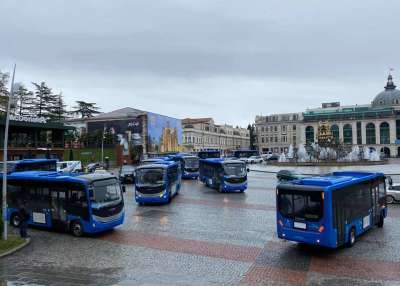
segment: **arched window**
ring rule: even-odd
[[[366,126],[366,144],[376,144],[376,138],[375,129],[375,125],[372,123],[368,123]]]
[[[314,128],[311,126],[307,126],[305,130],[306,142],[306,144],[311,143],[315,142],[314,141]]]
[[[333,139],[335,142],[339,142],[339,129],[338,125],[334,124],[335,125],[332,125],[330,129],[331,129],[331,134],[332,132]]]
[[[380,144],[390,144],[390,131],[389,124],[386,122],[382,122],[380,125]]]
[[[345,124],[343,127],[343,140],[344,144],[352,144],[352,126],[349,124]]]

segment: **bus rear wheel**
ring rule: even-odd
[[[349,236],[348,247],[351,247],[355,244],[356,240],[356,236],[355,229],[353,226],[350,231]]]
[[[391,204],[394,203],[395,200],[393,196],[392,195],[388,195],[387,194],[386,199],[387,204]]]
[[[18,214],[17,215],[16,213],[12,215],[10,219],[10,224],[14,227],[19,227],[21,223],[21,219]]]
[[[72,234],[76,237],[81,237],[83,234],[83,228],[82,224],[78,221],[73,221],[71,224],[70,229]]]

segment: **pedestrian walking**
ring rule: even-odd
[[[30,215],[26,208],[26,202],[23,202],[23,203],[20,209],[19,210],[18,214],[21,220],[20,225],[20,234],[21,238],[27,238],[28,236],[27,231],[28,225],[28,221],[30,217]]]

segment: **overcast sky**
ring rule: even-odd
[[[45,81],[57,92],[62,91],[68,104],[72,105],[77,100],[97,102],[104,112],[128,106],[180,118],[189,117],[213,117],[217,123],[246,125],[254,120],[255,115],[302,111],[306,108],[319,107],[321,102],[339,101],[343,104],[369,103],[377,93],[383,90],[389,68],[394,67],[395,83],[400,84],[400,62],[399,53],[400,0],[329,1],[313,0],[274,1],[162,0],[158,1],[80,0],[50,0],[30,1],[0,0],[0,71],[11,71],[13,62],[17,63],[16,80],[26,83]]]

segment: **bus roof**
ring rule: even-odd
[[[143,165],[139,165],[136,169],[136,170],[140,169],[153,168],[160,168],[167,169],[174,166],[178,166],[180,165],[176,162],[172,161],[165,161],[161,160],[150,164]]]
[[[311,190],[321,189],[329,190],[333,190],[373,179],[379,177],[384,176],[384,173],[364,172],[341,171],[339,172],[334,172],[330,174],[320,176],[308,177],[288,182],[280,183],[277,187],[285,188],[307,190],[308,187]]]
[[[42,163],[51,162],[55,162],[58,160],[54,159],[21,159],[23,160],[8,161],[8,163],[23,164],[27,164]]]
[[[243,163],[244,165],[244,162],[239,160],[235,160],[229,159],[228,160],[224,158],[208,158],[206,159],[200,159],[201,162],[203,162],[211,164],[218,164],[235,163]]]
[[[93,173],[87,174],[67,174],[59,172],[49,171],[25,171],[19,172],[12,173],[8,175],[8,179],[19,179],[26,180],[24,179],[39,181],[59,182],[60,181],[64,182],[85,183],[89,183],[97,180],[101,180],[111,178],[115,178],[115,176],[110,174],[97,174]]]

